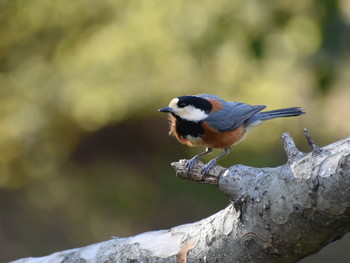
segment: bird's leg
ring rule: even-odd
[[[215,165],[217,160],[222,157],[229,153],[231,151],[231,147],[226,147],[228,148],[225,148],[223,152],[215,158],[208,162],[204,167],[202,171],[202,174],[208,174],[209,170]]]
[[[200,157],[206,154],[207,154],[211,153],[213,149],[208,147],[207,147],[205,151],[195,156],[186,163],[187,173],[192,169],[194,165],[197,161],[199,158]]]

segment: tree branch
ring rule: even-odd
[[[178,226],[171,229],[149,232],[126,238],[118,238],[81,248],[56,253],[46,257],[21,259],[15,262],[76,262],[84,260],[86,262],[228,262],[295,262],[317,251],[327,244],[341,237],[350,230],[350,137],[320,149],[313,141],[306,129],[304,133],[313,152],[307,153],[299,152],[288,132],[281,136],[288,159],[287,164],[274,168],[256,168],[240,165],[231,166],[228,170],[216,165],[206,177],[200,173],[204,165],[199,161],[190,173],[186,172],[184,159],[172,164],[176,171],[178,177],[202,183],[217,185],[222,192],[229,196],[232,202],[223,210],[203,220],[190,224]]]

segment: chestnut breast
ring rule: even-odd
[[[191,146],[203,145],[212,148],[226,148],[238,142],[242,139],[244,135],[245,129],[243,125],[231,131],[222,132],[218,131],[211,127],[208,123],[204,121],[198,122],[188,122],[181,120],[176,119],[175,117],[171,116],[170,135],[175,136],[177,140],[181,143]]]
[[[231,131],[220,132],[211,127],[210,126],[207,122],[203,121],[202,126],[204,130],[204,134],[202,138],[203,140],[202,144],[212,148],[226,148],[238,142],[243,138],[245,131],[245,129],[243,125]]]

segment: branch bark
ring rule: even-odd
[[[85,247],[55,253],[46,257],[19,259],[15,263],[72,262],[227,262],[295,262],[319,250],[329,243],[344,236],[350,229],[350,137],[322,148],[314,144],[306,129],[305,134],[312,149],[310,153],[299,152],[288,132],[281,136],[288,159],[287,164],[274,168],[256,168],[240,165],[236,165],[226,169],[216,165],[206,177],[199,173],[205,164],[198,162],[192,171],[188,174],[185,169],[186,159],[172,164],[176,171],[178,177],[215,185],[231,199],[231,203],[224,209],[205,219],[194,223],[178,226],[167,230],[153,231],[126,238],[117,238]]]

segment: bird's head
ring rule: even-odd
[[[161,112],[169,113],[173,115],[174,117],[179,118],[183,120],[197,122],[201,121],[207,118],[209,114],[213,107],[211,103],[206,99],[196,96],[183,96],[172,99],[168,107],[163,108],[158,110]]]

